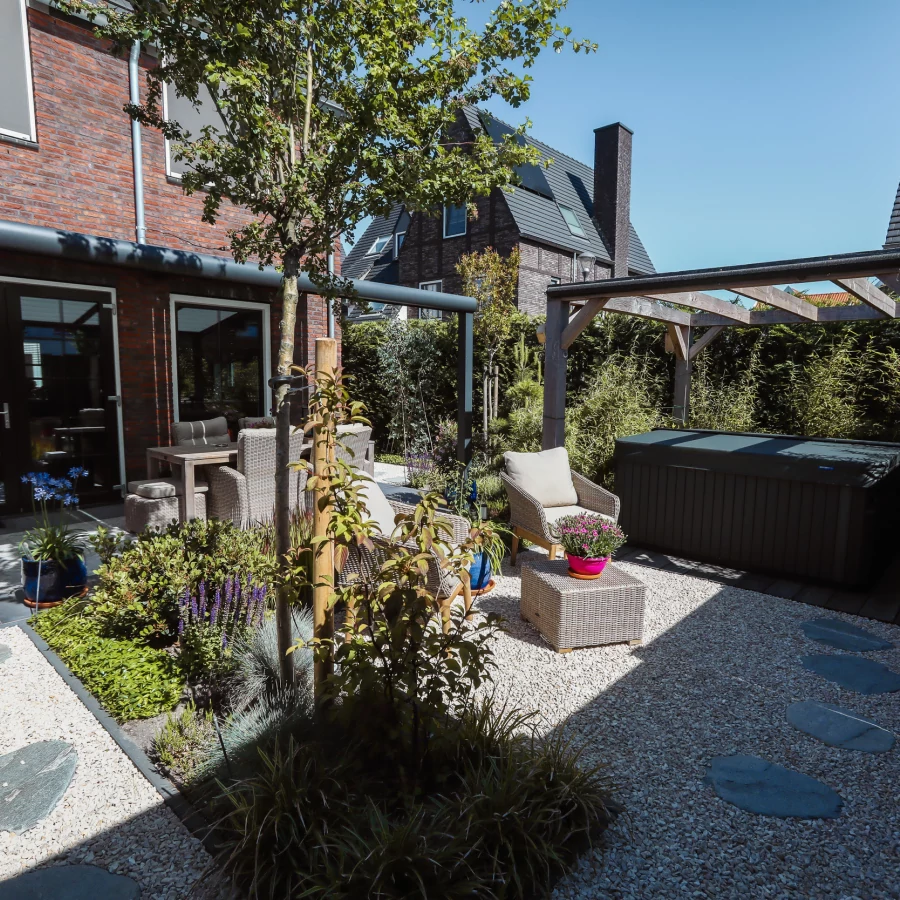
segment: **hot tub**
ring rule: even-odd
[[[896,550],[900,528],[900,444],[805,438],[775,435],[659,429],[617,440],[615,451],[616,490],[622,501],[620,520],[630,544],[712,564],[775,575],[857,587],[868,587],[881,573]]]

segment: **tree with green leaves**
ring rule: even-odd
[[[486,374],[483,381],[484,397],[484,441],[488,440],[488,421],[497,415],[496,403],[492,404],[490,395],[495,356],[510,337],[512,330],[520,260],[520,252],[517,246],[506,258],[489,246],[485,251],[462,255],[456,269],[462,278],[464,293],[475,298],[479,304],[474,316],[473,338],[482,348],[486,356]]]
[[[125,55],[137,40],[155,49],[159,63],[147,73],[149,89],[144,103],[125,107],[134,120],[160,129],[173,144],[175,156],[188,166],[181,183],[186,194],[204,191],[203,220],[214,223],[225,200],[248,210],[247,224],[229,233],[235,259],[279,266],[283,272],[278,374],[288,375],[293,364],[299,274],[308,274],[328,301],[347,289],[328,270],[326,258],[340,238],[369,216],[386,214],[399,201],[412,211],[432,211],[438,203],[469,204],[477,197],[514,181],[513,167],[537,160],[520,136],[525,126],[496,143],[484,132],[458,137],[454,128],[463,107],[498,98],[517,108],[529,98],[531,79],[527,72],[545,47],[591,52],[597,45],[576,39],[556,21],[567,0],[504,0],[476,26],[463,15],[466,9],[481,13],[476,3],[454,0],[132,0],[127,10],[106,0],[56,0],[64,10],[90,16],[100,36],[111,40],[113,52]],[[215,105],[217,122],[191,134],[182,123],[165,118],[162,99],[166,84],[198,106],[202,100]],[[281,409],[288,387],[284,383],[276,390],[276,406]]]

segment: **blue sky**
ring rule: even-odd
[[[895,0],[752,0],[748,2],[684,0],[571,0],[561,22],[599,43],[599,53],[588,56],[547,52],[533,70],[533,94],[527,105],[515,111],[493,103],[494,112],[509,121],[533,120],[532,133],[555,148],[590,163],[593,128],[620,120],[634,130],[632,218],[659,271],[881,248],[900,173],[900,119],[898,115],[895,38],[900,32],[900,4]]]

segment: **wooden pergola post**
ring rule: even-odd
[[[545,334],[544,389],[542,446],[544,450],[564,446],[565,438],[566,364],[567,352],[562,345],[563,333],[569,321],[569,303],[563,300],[559,301],[548,301]]]
[[[327,646],[333,640],[334,632],[333,611],[328,609],[328,600],[333,590],[334,578],[334,540],[320,542],[315,548],[313,559],[313,637]],[[334,460],[334,432],[319,419],[316,423],[313,432],[313,452],[314,474],[323,480],[318,483],[314,491],[313,534],[315,538],[327,535],[332,509],[328,502],[329,490],[326,480]],[[337,344],[335,338],[317,338],[315,349],[315,368],[317,377],[321,374],[333,375],[337,367]],[[317,661],[314,666],[314,687],[316,699],[320,699],[322,686],[326,677],[333,672],[333,648],[329,647],[329,659]]]

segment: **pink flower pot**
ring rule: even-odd
[[[575,577],[587,579],[594,578],[599,578],[611,557],[597,558],[590,558],[574,556],[566,553],[566,557],[569,565],[569,573]]]

